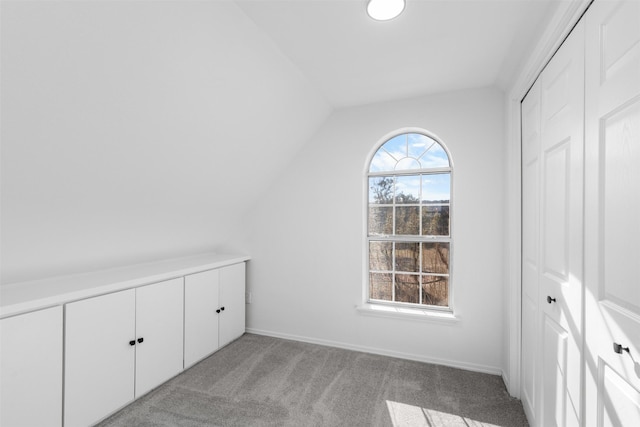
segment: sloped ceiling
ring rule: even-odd
[[[478,86],[505,85],[529,47],[551,6],[541,0],[465,1],[409,0],[404,15],[387,23],[374,22],[365,16],[365,0],[164,1],[58,0],[36,1],[6,0],[0,1],[1,73],[1,190],[0,243],[3,284],[215,249],[243,231],[242,217],[258,203],[278,203],[265,193],[281,169],[292,160],[335,108]]]
[[[365,13],[366,0],[236,0],[239,6],[317,86],[334,107],[352,106],[426,94],[494,85],[506,90],[517,72],[522,60],[527,57],[559,1],[543,0],[408,0],[404,12],[392,21],[378,22],[371,19]]]
[[[328,116],[331,107],[307,79],[232,1],[1,1],[1,14],[1,246],[3,283],[34,279],[210,250],[230,239],[241,228],[238,217],[260,198],[270,182]]]

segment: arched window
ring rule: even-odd
[[[417,306],[422,307],[451,309],[450,279],[451,275],[451,225],[452,165],[448,152],[442,143],[426,133],[411,132],[397,135],[385,141],[377,150],[371,159],[368,170],[367,239],[368,280],[367,285],[368,302]]]

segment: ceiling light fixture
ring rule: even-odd
[[[367,6],[367,13],[373,20],[384,21],[392,19],[401,14],[405,7],[405,0],[369,0]]]

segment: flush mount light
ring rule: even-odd
[[[398,16],[405,9],[405,0],[368,0],[367,8],[367,12],[372,19],[382,21],[390,20]]]

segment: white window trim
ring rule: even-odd
[[[423,308],[416,305],[405,305],[394,302],[389,303],[369,301],[369,244],[368,227],[369,177],[379,175],[375,172],[370,173],[369,168],[374,156],[382,145],[393,137],[407,133],[415,133],[422,134],[438,142],[448,156],[449,164],[448,170],[451,174],[451,197],[449,202],[450,212],[454,211],[453,189],[454,185],[454,165],[449,151],[440,137],[429,131],[422,128],[412,127],[406,127],[390,132],[378,140],[371,150],[366,158],[363,170],[363,181],[362,204],[363,208],[362,245],[362,266],[363,270],[362,281],[362,303],[355,307],[358,313],[364,315],[388,318],[422,320],[446,323],[455,323],[460,321],[460,316],[456,314],[454,310],[453,261],[454,256],[453,233],[453,215],[450,215],[450,231],[449,235],[450,249],[449,256],[450,260],[449,287],[448,291],[449,307],[426,306]],[[439,169],[433,168],[434,173]]]
[[[370,302],[366,302],[356,306],[356,310],[363,315],[387,318],[404,319],[408,319],[426,321],[444,323],[456,323],[461,320],[459,315],[455,315],[452,310],[446,309],[418,308],[413,306],[403,306]]]

